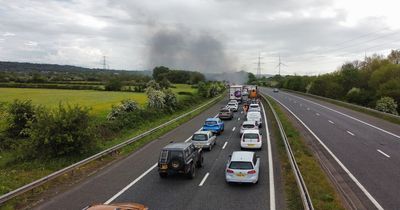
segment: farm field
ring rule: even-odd
[[[123,92],[114,92],[90,90],[74,90],[52,89],[17,88],[0,88],[0,102],[11,102],[16,99],[23,100],[27,99],[32,100],[33,104],[43,105],[49,107],[56,107],[60,103],[73,105],[78,104],[82,106],[90,107],[92,108],[91,113],[99,117],[104,117],[110,112],[112,104],[117,104],[124,99],[131,99],[136,101],[139,105],[144,106],[147,102],[147,96],[145,93]],[[181,84],[175,84],[176,88],[172,88],[173,92],[177,94],[179,92],[189,92],[194,93],[197,91],[189,85]],[[186,96],[183,95],[178,95],[178,100]]]

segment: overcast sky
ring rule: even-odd
[[[262,54],[262,74],[277,74],[278,55],[286,66],[282,66],[282,74],[316,74],[333,71],[345,61],[363,58],[365,53],[369,55],[374,53],[387,54],[389,50],[400,48],[400,3],[394,0],[367,1],[363,0],[263,0],[256,1],[234,0],[164,0],[157,1],[133,0],[108,1],[104,0],[39,0],[35,1],[15,0],[0,0],[0,61],[22,61],[26,62],[68,64],[96,68],[102,68],[102,55],[106,56],[109,67],[115,69],[137,70],[150,69],[157,65],[165,65],[172,68],[215,72],[244,70],[256,73],[257,55]]]

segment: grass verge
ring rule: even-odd
[[[282,109],[273,99],[267,96],[268,100],[270,101],[278,116],[284,128],[297,163],[304,179],[315,209],[333,210],[344,209],[337,193],[317,160],[306,144],[305,140],[303,138]],[[290,208],[293,202],[293,209],[299,209],[296,203],[289,200]],[[282,147],[278,150],[284,150],[285,154],[287,154],[282,141],[277,146]],[[289,189],[288,196],[293,195],[294,197],[293,189]],[[296,182],[289,177],[289,180],[284,181]],[[289,162],[287,165],[282,166],[289,167],[291,171]],[[285,189],[292,186],[285,186]]]
[[[273,117],[270,117],[270,124],[272,128],[271,133],[272,131],[272,136],[276,137],[276,146],[279,159],[280,163],[280,167],[283,183],[285,199],[286,206],[288,210],[296,210],[303,209],[303,206],[299,190],[298,189],[297,183],[294,175],[286,152],[285,145],[281,136],[278,125],[276,121]],[[264,107],[266,108],[267,116],[273,116],[271,109],[268,104],[269,103],[264,102]]]
[[[286,91],[299,94],[327,102],[343,107],[356,111],[375,117],[400,125],[400,117],[392,116],[388,114],[382,113],[378,111],[365,107],[337,100],[324,97],[322,97],[314,95],[301,92],[284,89]]]
[[[105,167],[112,162],[124,157],[140,148],[147,143],[159,137],[172,130],[196,116],[219,101],[218,99],[196,111],[165,127],[158,130],[123,148],[119,151],[103,157],[97,160],[91,162],[69,173],[63,175],[39,187],[25,193],[7,202],[2,206],[0,208],[1,210],[20,209],[28,209],[39,201],[51,196],[54,190],[58,192],[63,189],[68,188],[68,186],[78,182],[86,177],[90,174],[94,173],[100,169]],[[31,182],[52,172],[72,164],[74,161],[59,160],[52,163],[33,162],[20,164],[14,169],[10,169],[6,171],[0,169],[0,180],[6,180],[6,179],[14,185],[22,186],[24,184]],[[175,113],[169,116],[161,118],[158,120],[147,124],[138,129],[126,130],[119,136],[113,140],[111,146],[133,137],[145,131],[150,127],[155,127],[177,117],[182,114],[202,105],[215,98],[206,101],[196,106]],[[9,175],[3,173],[9,173],[13,174],[18,178],[11,179]]]

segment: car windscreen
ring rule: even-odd
[[[229,166],[230,169],[248,170],[254,169],[253,168],[252,163],[250,162],[234,161],[232,161]]]
[[[227,110],[220,110],[220,113],[229,113],[231,111]]]
[[[258,139],[259,135],[258,137],[258,134],[252,133],[245,133],[243,136],[244,139]]]
[[[205,134],[194,134],[192,138],[192,140],[197,141],[206,141],[207,139],[207,135]]]
[[[256,118],[260,118],[261,117],[259,113],[257,112],[250,112],[247,114],[247,118],[252,118],[252,119]]]
[[[205,125],[215,125],[218,123],[215,121],[207,121],[206,120]]]
[[[256,104],[252,104],[251,103],[250,108],[258,108],[260,107]]]
[[[236,104],[234,103],[228,103],[228,106],[236,106]]]
[[[245,124],[244,123],[243,128],[253,128],[256,127],[252,124]]]

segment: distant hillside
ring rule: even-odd
[[[150,76],[152,75],[152,70],[140,70],[138,71],[134,70],[130,71],[126,70],[113,70],[115,69],[106,70],[95,68],[87,68],[69,65],[47,64],[26,63],[24,62],[12,62],[0,61],[0,71],[17,72],[69,72],[73,73],[86,72],[92,72],[115,73],[119,73],[138,74]]]

